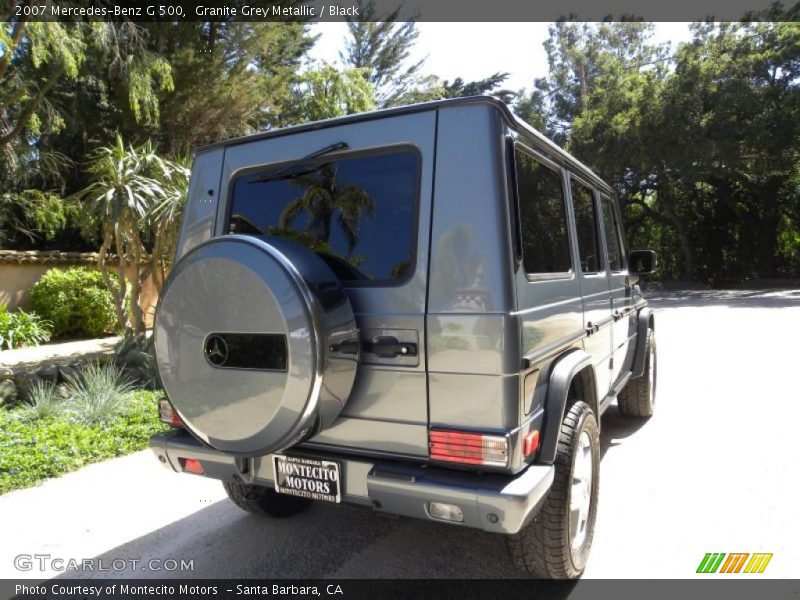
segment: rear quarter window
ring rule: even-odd
[[[603,225],[607,246],[607,250],[609,266],[611,271],[622,271],[625,267],[625,261],[622,248],[622,242],[621,231],[612,200],[605,196],[601,196],[601,208],[603,216]]]
[[[415,260],[420,157],[414,149],[342,156],[304,161],[244,174],[233,179],[227,229],[228,233],[284,237],[302,243],[319,254],[343,281],[351,283],[398,283],[408,278],[413,271]]]
[[[557,274],[566,273],[571,270],[571,265],[564,193],[561,174],[518,148],[515,154],[515,165],[517,188],[517,202],[519,211],[523,266],[527,274]]]

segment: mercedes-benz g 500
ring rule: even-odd
[[[231,500],[245,510],[277,517],[292,515],[314,502],[352,503],[377,511],[506,534],[512,558],[525,570],[544,577],[573,578],[583,573],[592,540],[598,497],[601,415],[615,399],[624,414],[647,418],[654,410],[656,362],[653,314],[640,294],[637,278],[655,267],[652,250],[627,252],[614,191],[588,168],[513,115],[504,104],[492,98],[476,97],[410,106],[312,123],[215,144],[197,151],[174,268],[158,304],[154,336],[158,370],[166,395],[160,415],[175,428],[152,439],[152,450],[169,469],[221,480]]]

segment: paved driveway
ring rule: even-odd
[[[690,578],[706,552],[774,552],[764,576],[796,576],[800,557],[800,520],[796,515],[800,466],[800,395],[796,383],[800,369],[800,290],[773,292],[695,292],[656,296],[659,372],[657,416],[647,422],[627,421],[612,406],[603,419],[600,505],[595,540],[586,578]],[[270,522],[242,513],[227,501],[218,482],[169,473],[146,452],[92,466],[31,489],[1,496],[0,578],[26,576],[42,579],[58,573],[51,567],[20,573],[14,567],[14,555],[43,554],[66,559],[102,558],[107,566],[115,559],[126,559],[124,570],[95,576],[160,577],[166,572],[146,569],[149,559],[192,560],[194,570],[170,575],[208,577],[520,577],[505,559],[503,540],[497,536],[441,524],[379,517],[368,510],[319,504],[297,518]]]

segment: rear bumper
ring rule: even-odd
[[[337,460],[342,466],[343,489],[342,500],[348,503],[371,506],[375,511],[461,525],[498,533],[516,533],[532,519],[541,507],[553,481],[554,469],[553,465],[535,465],[516,475],[483,474],[413,465],[398,462],[359,458],[303,450],[303,455]],[[152,450],[166,467],[178,472],[183,471],[179,458],[198,459],[203,465],[206,477],[227,481],[236,481],[272,487],[274,483],[272,462],[268,456],[251,459],[244,463],[233,456],[215,450],[203,444],[184,431],[177,430],[155,435],[150,442]],[[458,505],[465,519],[459,523],[432,519],[425,507],[430,501]]]

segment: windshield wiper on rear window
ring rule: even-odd
[[[317,171],[322,166],[318,164],[312,165],[305,165],[301,162],[313,159],[329,153],[348,149],[348,144],[344,142],[337,142],[301,158],[289,165],[280,169],[273,171],[268,169],[262,172],[264,175],[248,181],[248,184],[260,183],[280,179],[291,179]]]

